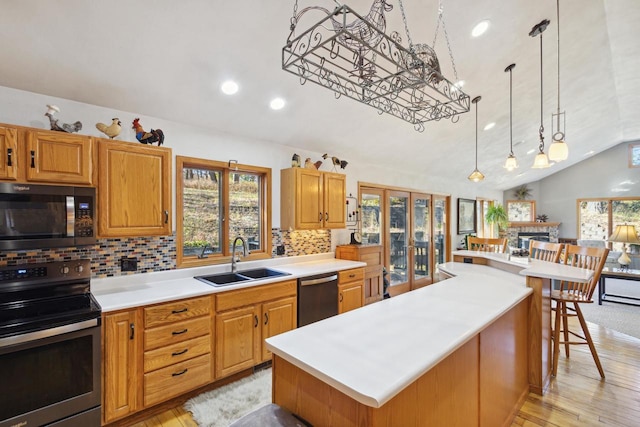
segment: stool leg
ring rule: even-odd
[[[563,331],[564,339],[565,355],[568,359],[570,355],[569,332],[568,317],[567,303],[563,301],[562,306],[562,315]]]
[[[592,339],[585,321],[581,311],[578,304],[574,304],[585,338],[589,347],[595,363],[600,374],[602,378],[605,378],[605,375],[594,345]]]
[[[557,373],[557,369],[559,354],[559,347],[561,315],[561,302],[557,301],[556,303],[555,312],[554,326],[553,335],[553,345],[552,376],[556,377]]]

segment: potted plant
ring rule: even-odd
[[[488,208],[485,215],[485,219],[487,223],[493,225],[497,226],[500,236],[505,232],[509,222],[507,213],[503,205],[495,204]]]

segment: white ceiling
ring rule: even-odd
[[[412,125],[347,98],[335,99],[332,92],[312,84],[300,85],[296,77],[281,70],[281,50],[287,38],[294,1],[147,0],[102,2],[79,0],[4,0],[0,1],[0,85],[156,117],[337,156],[348,160],[419,171],[462,183],[474,168],[474,108],[454,124],[449,121],[427,122],[423,133],[414,132]],[[478,168],[488,177],[480,186],[500,190],[537,180],[584,159],[587,152],[598,153],[621,142],[640,139],[640,0],[560,0],[561,108],[565,110],[570,159],[545,170],[531,170],[533,155],[526,152],[537,148],[540,119],[540,39],[527,36],[533,25],[546,18],[552,21],[544,36],[544,121],[547,149],[551,139],[551,113],[557,109],[557,25],[555,0],[443,0],[444,17],[459,78],[467,81],[463,90],[472,97],[480,95]],[[432,43],[437,19],[438,0],[404,0],[412,41]],[[511,63],[517,63],[513,73],[513,149],[522,166],[510,174],[501,167],[509,151],[509,75],[503,71]],[[445,76],[453,80],[451,63],[442,31],[435,46]],[[397,0],[389,1],[395,8],[387,14],[387,32],[398,31],[406,41]],[[232,98],[221,94],[219,84],[229,77],[239,82],[241,91]],[[471,28],[482,19],[490,19],[491,27],[483,37],[471,38]],[[353,0],[346,4],[364,16],[374,0]],[[274,95],[287,99],[287,106],[279,112],[270,111],[267,104]],[[316,4],[331,9],[336,5],[332,0],[299,0],[299,9]],[[489,121],[497,124],[489,131],[481,130]],[[316,11],[318,21],[325,15]]]

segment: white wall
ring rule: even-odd
[[[121,134],[115,139],[138,143],[130,124],[138,116],[145,130],[161,128],[165,134],[165,146],[173,148],[173,155],[183,155],[222,161],[236,160],[240,163],[272,168],[273,185],[273,227],[279,227],[280,219],[280,169],[291,167],[291,157],[296,152],[303,160],[309,156],[313,161],[320,160],[323,153],[310,152],[261,140],[255,140],[147,116],[141,113],[125,112],[0,86],[0,122],[37,128],[49,129],[49,119],[44,116],[47,104],[55,104],[62,110],[55,115],[61,122],[70,123],[80,120],[84,126],[79,134],[104,137],[95,127],[95,122],[110,124],[112,118],[117,117],[121,120],[123,128]],[[456,234],[456,201],[458,197],[474,199],[478,196],[499,200],[503,192],[484,188],[479,184],[472,184],[465,180],[469,171],[460,170],[461,182],[455,183],[430,175],[428,170],[410,171],[384,164],[384,153],[380,153],[380,165],[362,164],[356,159],[346,159],[350,162],[344,171],[347,176],[347,194],[357,195],[358,181],[413,189],[426,192],[452,195],[451,229],[454,248],[459,240]],[[332,233],[333,246],[349,242],[349,233],[345,229]],[[325,161],[320,170],[331,170],[332,166]],[[172,173],[175,175],[175,161]],[[366,151],[366,141],[362,148]]]
[[[576,199],[583,198],[640,197],[640,168],[629,168],[628,149],[631,142],[623,142],[607,150],[539,181],[527,184],[532,190],[532,200],[536,200],[536,214],[547,214],[550,222],[561,222],[559,236],[567,238],[578,238],[577,211]],[[504,200],[513,199],[513,188],[504,192]]]

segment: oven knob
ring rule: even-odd
[[[60,268],[60,272],[63,274],[68,274],[69,272],[69,267],[65,266]]]
[[[84,269],[82,265],[79,265],[75,267],[75,271],[79,273],[81,273]]]

